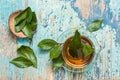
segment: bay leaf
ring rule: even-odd
[[[93,32],[99,30],[102,26],[103,19],[100,19],[92,21],[92,23],[88,26],[88,30],[91,32]]]
[[[61,54],[58,58],[54,59],[52,59],[52,64],[53,70],[56,70],[62,67],[64,63],[64,61],[62,57],[62,56]]]
[[[75,32],[75,34],[73,38],[70,43],[69,48],[69,52],[73,58],[74,57],[77,58],[82,56],[83,55],[82,50],[83,46],[81,42],[81,36],[79,32],[78,31],[77,29]]]
[[[61,45],[58,45],[54,47],[50,50],[50,59],[53,59],[58,58],[61,53],[62,49]]]
[[[24,20],[21,22],[17,25],[16,24],[15,31],[17,32],[21,31],[25,26],[26,22],[26,20]]]
[[[32,12],[32,19],[30,23],[32,29],[34,32],[37,27],[37,20],[35,12]]]
[[[28,36],[28,38],[32,38],[33,34],[33,32],[30,26],[31,25],[27,23],[23,29],[22,30],[24,34]]]
[[[23,57],[18,57],[9,62],[15,65],[20,68],[25,68],[29,67],[33,65],[31,61]]]
[[[15,23],[14,21],[16,27],[16,25],[17,25],[22,21],[26,19],[27,15],[27,9],[29,8],[27,8],[19,14],[15,19]]]
[[[43,50],[48,50],[55,46],[57,43],[55,40],[49,39],[45,39],[43,40],[38,43],[38,47],[42,49]]]
[[[27,59],[32,62],[33,66],[33,67],[37,68],[37,59],[35,55],[33,50],[29,47],[27,46],[23,46],[23,45],[17,49],[18,55],[21,57],[23,57]]]
[[[33,16],[31,15],[33,15],[32,12],[32,11],[30,7],[28,7],[27,10],[27,15],[26,19],[27,17],[27,22],[30,23],[32,19]]]

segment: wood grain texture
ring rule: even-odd
[[[0,80],[120,80],[120,50],[120,5],[120,0],[68,0],[0,0]],[[51,38],[57,40],[57,39],[60,34],[68,29],[76,27],[80,27],[86,29],[88,25],[93,19],[103,18],[103,24],[102,29],[92,34],[96,35],[98,42],[102,47],[102,49],[96,61],[95,61],[93,66],[88,72],[80,74],[69,72],[63,69],[59,69],[58,71],[54,72],[49,61],[49,52],[40,50],[37,46],[38,42],[46,38]],[[16,11],[17,10],[24,9],[28,6],[29,6],[31,7],[33,11],[35,11],[37,16],[38,24],[37,32],[34,34],[32,43],[29,39],[23,39],[15,37],[10,31],[9,28],[8,21],[10,14]],[[17,54],[16,50],[18,45],[21,45],[19,44],[27,45],[31,47],[33,49],[38,60],[38,68],[36,69],[32,68],[32,67],[24,69],[17,68],[17,67],[9,63],[9,61],[17,56]]]

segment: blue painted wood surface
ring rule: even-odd
[[[120,27],[120,0],[0,0],[0,80],[114,80],[120,80]],[[60,34],[68,29],[76,27],[81,27],[85,29],[87,29],[88,24],[93,20],[98,18],[102,18],[104,19],[102,29],[101,29],[93,34],[95,34],[98,41],[102,46],[102,50],[93,67],[93,68],[86,73],[78,74],[72,73],[61,69],[55,72],[52,71],[51,65],[49,62],[49,52],[45,51],[41,51],[37,46],[38,42],[43,39],[47,38],[51,38],[57,40],[58,36]],[[11,14],[17,10],[21,9],[25,9],[28,5],[29,6],[31,7],[33,11],[35,11],[37,16],[38,24],[37,32],[34,34],[32,43],[31,44],[29,39],[21,39],[16,37],[10,32],[9,28],[8,21],[10,14]],[[9,61],[17,56],[17,54],[16,50],[18,45],[21,45],[19,44],[28,45],[33,48],[33,49],[38,60],[38,68],[36,69],[32,68],[32,67],[24,69],[20,69],[9,63]]]

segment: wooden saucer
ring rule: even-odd
[[[22,31],[18,32],[15,32],[15,26],[14,21],[17,16],[23,11],[21,10],[19,10],[15,12],[10,15],[9,20],[9,26],[12,33],[16,36],[22,38],[26,38],[27,37]]]

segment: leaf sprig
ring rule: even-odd
[[[53,68],[53,69],[57,69],[61,67],[62,67],[62,66],[64,62],[61,54],[62,48],[62,46],[54,40],[52,39],[45,39],[41,41],[40,41],[38,45],[38,47],[42,49],[43,50],[50,50],[50,56],[49,57],[52,61],[53,66],[52,64]]]
[[[15,31],[18,32],[22,31],[24,34],[30,38],[32,38],[33,34],[37,27],[37,20],[35,12],[32,12],[31,8],[29,7],[28,7],[23,11],[15,18],[15,23],[14,21],[15,27]]]
[[[54,40],[52,39],[45,39],[43,40],[38,43],[38,47],[42,49],[43,50],[50,50],[50,53],[49,58],[51,59],[52,63],[52,65],[53,69],[57,69],[63,66],[64,62],[61,52],[62,52],[62,45]],[[76,58],[81,57],[82,57],[82,58],[87,56],[93,53],[94,50],[90,45],[84,44],[81,42],[80,33],[79,34],[78,30],[76,30],[75,34],[71,42],[69,48],[70,46],[69,52],[71,52],[71,56]],[[80,53],[77,53],[78,52]],[[83,55],[85,56],[82,56]]]
[[[20,46],[17,50],[18,54],[18,57],[10,61],[10,63],[14,64],[15,65],[20,68],[24,68],[32,66],[36,68],[37,68],[37,59],[33,51],[30,47],[26,46],[22,46],[24,45]]]

